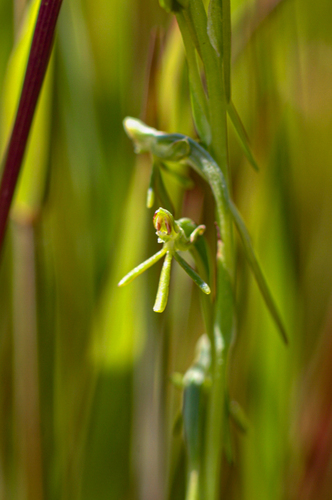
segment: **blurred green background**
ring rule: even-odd
[[[169,305],[162,316],[151,311],[158,282],[158,269],[152,269],[123,290],[115,286],[122,276],[157,250],[150,211],[144,207],[149,177],[149,157],[136,157],[121,125],[126,115],[140,117],[160,129],[194,135],[188,95],[187,72],[181,38],[173,18],[160,9],[157,0],[64,0],[60,15],[54,51],[40,102],[11,216],[0,272],[0,499],[9,500],[135,500],[184,499],[184,455],[181,435],[172,435],[173,422],[180,406],[180,395],[168,383],[173,370],[184,372],[192,362],[195,342],[203,330],[197,294],[182,271],[174,267]],[[237,306],[238,335],[234,344],[229,377],[232,397],[241,403],[251,424],[245,436],[232,429],[236,459],[232,466],[224,461],[221,473],[222,497],[237,500],[332,499],[332,89],[332,50],[331,5],[330,0],[232,0],[233,100],[247,129],[260,170],[257,175],[246,162],[230,123],[229,136],[233,196],[247,223],[261,262],[291,336],[289,348],[282,345],[238,246]],[[4,151],[13,119],[38,4],[37,0],[0,0],[0,153]],[[183,198],[166,174],[164,181],[173,192],[176,211],[202,222],[211,210],[211,202],[204,186],[199,184]]]

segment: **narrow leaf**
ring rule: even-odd
[[[249,139],[246,132],[245,128],[237,111],[232,101],[230,101],[227,108],[228,113],[240,141],[241,146],[249,162],[257,172],[259,170],[258,166],[254,158],[250,148]]]
[[[207,22],[207,30],[210,41],[218,56],[221,56],[223,53],[223,15],[222,0],[211,0],[209,4]]]
[[[168,299],[170,278],[171,270],[171,264],[173,255],[169,252],[167,252],[162,269],[160,277],[158,289],[155,303],[153,309],[156,312],[160,313],[164,311],[166,307]]]
[[[189,73],[189,81],[192,109],[195,126],[199,136],[203,143],[209,146],[211,142],[211,131],[208,116],[207,98],[203,87],[196,56],[196,51],[193,43],[192,42],[192,38],[189,27],[182,13],[178,13],[177,18],[178,24],[181,32],[186,53]]]
[[[226,99],[229,103],[231,96],[231,84],[230,86],[231,78],[231,21],[230,0],[211,0],[209,5],[207,30],[210,41],[218,56],[222,58]]]
[[[136,267],[123,278],[121,280],[118,284],[119,287],[123,286],[129,283],[142,273],[149,268],[159,260],[165,255],[166,251],[164,248],[158,252],[148,259]]]
[[[201,102],[193,84],[191,75],[189,73],[189,79],[190,93],[192,112],[196,130],[202,142],[208,147],[211,143],[211,132],[210,125]]]
[[[175,260],[179,263],[184,270],[196,284],[205,294],[210,294],[211,292],[210,287],[203,280],[192,268],[179,254],[178,252],[175,252],[174,255]]]
[[[285,343],[288,344],[288,337],[279,313],[266,281],[252,246],[249,234],[242,218],[234,204],[230,200],[230,207],[232,215],[242,241],[247,259],[266,304],[278,328]]]
[[[231,101],[231,13],[230,0],[222,0],[223,16],[223,67],[224,71],[225,91],[227,103]]]

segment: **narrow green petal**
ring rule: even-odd
[[[163,257],[163,255],[167,252],[164,248],[158,252],[148,259],[136,267],[123,278],[122,279],[118,284],[119,287],[123,286],[129,283],[137,277]]]
[[[153,309],[154,311],[159,313],[163,312],[166,307],[168,298],[171,268],[171,264],[173,255],[169,252],[167,252],[161,273],[159,283],[156,299]]]
[[[176,260],[190,277],[205,294],[210,294],[211,292],[210,288],[202,279],[185,260],[180,256],[178,252],[175,252],[174,255],[175,260]]]
[[[279,313],[264,276],[252,246],[249,234],[240,214],[234,204],[230,200],[230,207],[232,215],[242,241],[247,259],[255,278],[267,307],[278,328],[285,343],[288,344],[288,337]]]

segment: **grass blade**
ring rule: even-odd
[[[237,133],[240,143],[245,154],[249,162],[257,172],[259,170],[258,166],[254,158],[250,148],[249,139],[246,132],[245,128],[237,111],[232,101],[230,101],[227,108],[228,114],[235,129]]]
[[[242,241],[247,259],[254,275],[267,307],[278,328],[284,342],[288,345],[288,337],[279,313],[266,281],[252,246],[249,234],[240,214],[234,204],[230,200],[230,207],[234,221]]]
[[[223,53],[224,73],[225,89],[226,99],[228,103],[231,101],[231,13],[230,0],[222,0],[223,16]]]
[[[221,57],[223,61],[223,67],[225,87],[225,93],[227,102],[230,102],[231,94],[231,88],[230,84],[231,78],[231,28],[230,5],[230,0],[211,0],[209,6],[208,12],[207,27],[209,38],[212,45],[219,57]]]
[[[208,34],[211,44],[215,50],[218,56],[222,56],[223,52],[223,17],[222,0],[211,0],[209,4],[207,22],[207,28]]]
[[[191,39],[191,35],[187,24],[182,13],[181,12],[177,14],[177,19],[179,27],[180,28],[186,53],[189,73],[189,81],[192,109],[192,111],[195,125],[198,133],[203,143],[209,146],[211,142],[211,131],[208,118],[207,98],[203,88],[198,66],[196,56],[196,51]]]

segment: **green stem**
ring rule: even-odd
[[[227,181],[228,178],[227,153],[227,135],[226,112],[226,100],[223,75],[221,62],[210,42],[207,32],[207,17],[202,0],[192,0],[188,9],[184,10],[184,17],[187,23],[190,33],[194,33],[193,41],[197,40],[198,44],[198,51],[202,59],[205,71],[209,101],[209,111],[212,139],[212,155],[221,169]]]
[[[232,281],[234,274],[234,250],[232,220],[231,212],[224,204],[220,203],[221,198],[219,193],[214,192],[217,208],[217,216],[221,239],[223,243],[223,255],[222,264],[218,263],[217,268],[217,296],[214,331],[211,339],[212,353],[212,367],[213,383],[207,417],[206,436],[206,451],[204,459],[204,479],[205,483],[204,492],[206,500],[217,500],[219,493],[219,481],[223,438],[225,398],[226,359],[225,340],[231,338],[233,330],[234,305],[224,298],[232,296]],[[227,183],[228,177],[227,103],[222,64],[222,58],[218,57],[210,42],[207,31],[207,17],[202,0],[192,0],[188,9],[184,10],[184,18],[188,25],[188,31],[194,34],[192,38],[202,59],[205,71],[209,101],[209,112],[212,140],[211,149],[212,155],[221,169]],[[228,321],[222,321],[226,317]],[[225,287],[223,291],[220,287]]]

